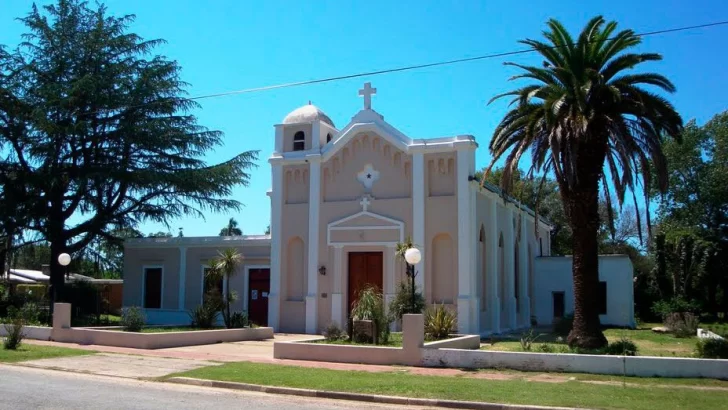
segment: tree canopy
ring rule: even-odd
[[[63,252],[80,252],[98,236],[112,240],[119,239],[119,229],[133,228],[143,221],[163,222],[185,215],[204,217],[203,211],[226,211],[239,209],[241,204],[229,198],[235,185],[247,185],[257,152],[244,152],[218,164],[206,163],[205,156],[222,144],[222,133],[202,126],[191,112],[200,106],[185,97],[188,85],[182,80],[179,64],[156,53],[163,40],[146,40],[127,30],[135,16],[111,16],[103,5],[92,6],[80,0],[60,0],[41,9],[33,6],[29,14],[21,19],[27,29],[19,46],[12,50],[4,48],[0,56],[0,169],[1,207],[22,210],[21,229],[36,232],[50,244],[52,284],[57,287],[63,286],[62,271],[54,256]],[[19,228],[2,220],[4,233]],[[8,188],[23,185],[22,191]]]

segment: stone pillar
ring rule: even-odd
[[[388,311],[390,304],[394,298],[397,284],[395,278],[396,274],[395,269],[395,258],[396,244],[387,244],[384,254],[384,279],[383,288],[385,307]],[[393,322],[390,326],[390,330],[394,331],[397,324]]]
[[[471,332],[471,300],[473,290],[472,281],[474,274],[471,264],[471,256],[473,241],[470,234],[473,223],[470,219],[471,214],[470,209],[471,203],[468,177],[470,169],[469,165],[472,154],[470,150],[461,149],[457,151],[457,171],[456,176],[458,233],[457,252],[458,267],[457,271],[458,287],[457,309],[458,313],[458,332],[465,334]]]
[[[320,155],[317,155],[308,157],[310,165],[309,217],[308,222],[308,252],[307,275],[308,281],[307,294],[305,299],[306,313],[306,333],[310,334],[314,334],[318,332],[317,319],[318,289],[319,236],[320,187],[321,177],[320,179],[321,159]]]
[[[186,265],[187,247],[180,247],[179,250],[180,254],[179,267],[179,271],[178,310],[185,310],[186,281],[187,271]]]
[[[282,209],[283,177],[282,166],[279,164],[271,164],[272,174],[271,209],[271,228],[270,233],[271,237],[270,282],[270,289],[268,301],[268,323],[275,331],[279,331],[280,306],[281,278],[281,257],[282,253],[281,228]]]
[[[67,303],[54,303],[53,322],[53,329],[67,329],[71,327],[71,304]]]
[[[497,210],[497,198],[493,195],[489,195],[485,226],[486,230],[486,285],[489,320],[492,333],[500,333],[500,302],[498,288],[499,290],[499,249],[498,245],[499,237]]]
[[[528,260],[528,241],[525,212],[521,210],[520,214],[519,249],[519,272],[517,273],[519,276],[519,298],[520,324],[527,327],[530,326],[530,314],[529,279],[528,273],[529,269],[529,265],[534,262]]]
[[[344,316],[344,312],[342,288],[343,272],[344,271],[342,263],[343,245],[334,245],[334,249],[333,278],[333,291],[331,300],[332,306],[332,322],[343,328],[346,327]]]
[[[424,345],[424,314],[405,314],[402,319],[403,325],[403,349],[405,350],[422,348]]]
[[[505,213],[504,240],[504,244],[505,288],[504,296],[505,298],[507,317],[507,322],[506,326],[510,329],[515,329],[517,325],[515,290],[515,254],[514,250],[515,244],[515,230],[513,222],[514,213],[512,204],[507,204]]]
[[[424,162],[424,154],[416,151],[413,155],[413,184],[412,191],[413,213],[412,240],[415,245],[420,247],[422,258],[421,262],[414,267],[417,273],[416,280],[416,285],[424,296],[426,295],[425,290],[426,261],[429,257],[426,250],[430,249],[425,238],[425,188],[424,181],[425,177]]]

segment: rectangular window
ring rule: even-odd
[[[162,268],[146,268],[144,271],[144,308],[155,309],[161,309],[162,289]]]
[[[607,314],[607,282],[601,280],[599,283],[598,298],[599,314]]]
[[[553,304],[553,314],[554,318],[563,318],[565,313],[565,303],[564,292],[563,291],[559,292],[552,292]]]
[[[222,276],[217,277],[208,275],[210,268],[204,268],[203,271],[204,278],[203,281],[203,303],[207,301],[211,297],[218,297],[222,300],[223,290],[223,280]]]

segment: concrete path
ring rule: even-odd
[[[406,408],[411,409],[418,408],[336,400],[308,397],[290,396],[202,387],[149,382],[61,372],[10,366],[0,364],[0,372],[2,376],[0,384],[0,410],[35,409],[73,410],[80,409],[106,410],[197,409],[201,410],[220,409],[247,409],[284,410],[293,409],[310,410],[321,409],[326,410]]]
[[[138,356],[107,353],[101,353],[92,355],[53,358],[25,361],[21,365],[39,368],[50,369],[107,376],[143,379],[155,378],[208,366],[220,365],[220,363],[202,360]]]

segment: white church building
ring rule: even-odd
[[[359,93],[365,98],[363,108],[341,129],[318,107],[308,104],[289,113],[275,128],[275,148],[269,159],[272,174],[270,235],[229,237],[146,238],[128,240],[125,245],[124,268],[124,306],[143,306],[150,324],[189,324],[189,311],[202,303],[204,294],[211,285],[205,278],[205,267],[221,248],[237,248],[245,259],[230,285],[240,296],[233,308],[246,311],[256,324],[273,326],[276,331],[318,333],[332,322],[345,327],[354,296],[367,283],[382,290],[386,303],[392,300],[398,282],[406,279],[404,262],[394,256],[397,244],[409,236],[423,255],[416,267],[416,284],[429,304],[446,304],[456,311],[460,333],[488,334],[528,327],[533,323],[548,324],[574,310],[570,257],[551,257],[549,221],[535,218],[533,211],[503,195],[492,185],[481,186],[474,176],[476,141],[471,134],[421,140],[405,135],[372,108],[371,99],[376,90],[367,82]],[[600,305],[602,325],[634,326],[633,301],[633,269],[628,257],[621,255],[600,256]]]

